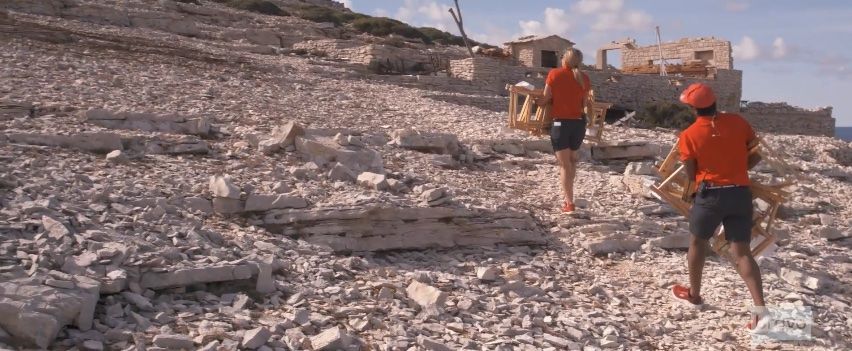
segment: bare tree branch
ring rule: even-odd
[[[458,0],[454,0],[456,11],[451,8],[449,10],[452,16],[454,21],[457,25],[462,38],[471,58],[474,58],[474,54],[472,50],[465,32],[463,28],[463,21],[462,14],[459,7]],[[457,11],[458,17],[456,14]]]

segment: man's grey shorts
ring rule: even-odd
[[[690,212],[689,223],[690,231],[695,235],[703,239],[710,239],[720,225],[723,223],[727,242],[750,242],[753,219],[753,213],[752,194],[749,187],[740,186],[727,188],[709,189],[703,193],[697,193]]]

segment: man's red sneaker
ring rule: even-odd
[[[576,208],[574,204],[566,202],[563,204],[562,211],[564,214],[568,214],[572,213],[576,211]]]

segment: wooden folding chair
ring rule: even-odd
[[[507,84],[506,88],[509,92],[509,127],[515,129],[527,131],[536,136],[546,135],[552,123],[552,119],[550,115],[550,104],[540,107],[536,104],[536,100],[544,98],[544,89],[528,89]],[[522,104],[518,104],[520,98],[524,96]]]
[[[777,215],[778,209],[790,195],[782,189],[791,183],[786,182],[779,184],[765,184],[752,180],[751,190],[755,207],[752,232],[752,255],[756,257],[765,252],[777,239],[772,233],[772,226]],[[688,218],[692,203],[692,194],[695,189],[687,189],[688,180],[685,170],[685,166],[680,163],[676,142],[665,159],[655,167],[657,171],[663,180],[657,184],[652,185],[650,190],[662,200],[668,203],[682,215]],[[764,160],[773,159],[769,164],[775,172],[786,177],[796,178],[795,172],[781,159],[758,140],[757,145],[751,149],[749,153],[759,153]],[[711,240],[711,248],[718,254],[732,261],[728,250],[729,244],[725,239],[724,227],[720,228]]]

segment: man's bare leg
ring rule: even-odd
[[[704,265],[709,247],[709,241],[692,234],[690,246],[688,252],[688,265],[690,285],[690,296],[697,301],[700,297],[701,285]]]
[[[750,293],[755,306],[765,306],[760,269],[752,255],[749,243],[743,242],[731,242],[730,251],[735,262],[737,270],[741,277],[744,281]]]

